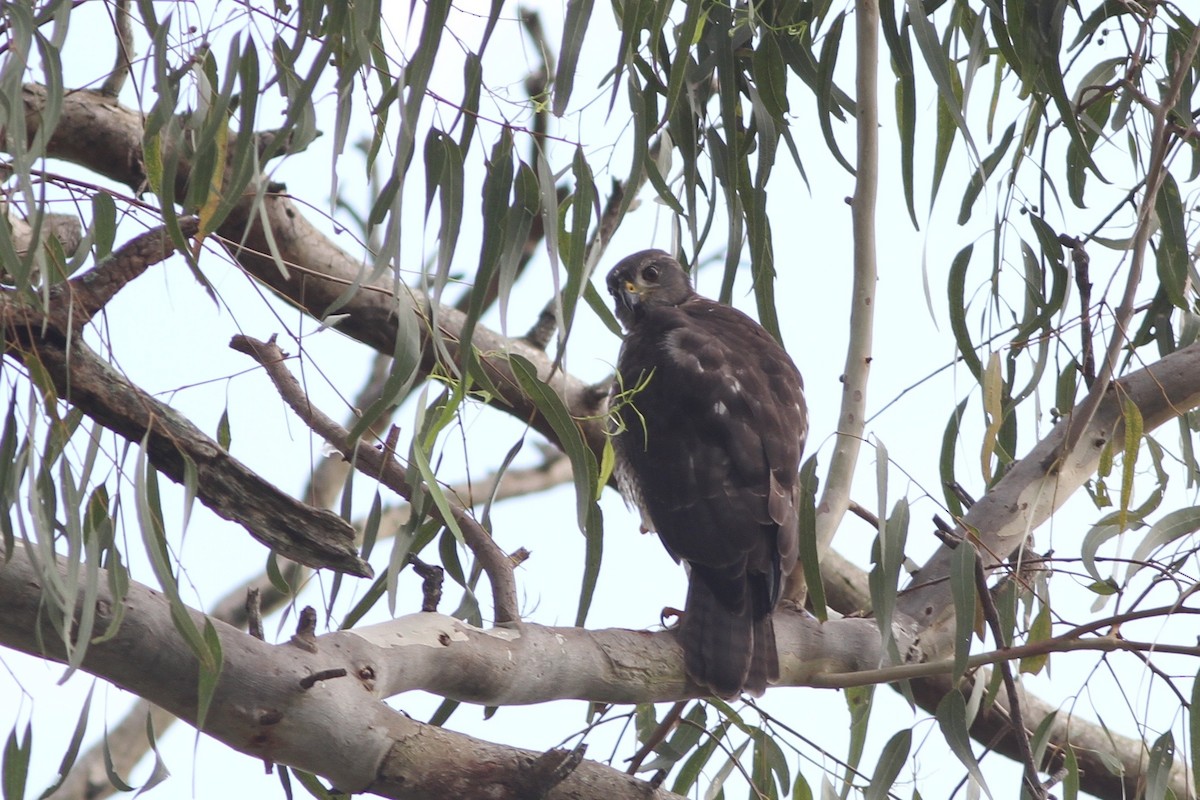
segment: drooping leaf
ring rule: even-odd
[[[555,78],[554,96],[552,109],[555,116],[561,117],[565,112],[573,89],[575,74],[584,43],[589,22],[595,0],[568,0],[563,32]]]
[[[966,704],[962,694],[955,688],[947,693],[939,703],[935,712],[935,716],[945,739],[952,752],[966,768],[969,774],[981,788],[989,799],[993,798],[972,749],[966,719]]]
[[[1168,730],[1159,736],[1151,746],[1146,776],[1145,800],[1165,800],[1168,796],[1171,770],[1174,760],[1175,744],[1172,732]]]
[[[1155,208],[1161,227],[1156,263],[1159,281],[1173,304],[1179,308],[1187,310],[1191,307],[1184,291],[1188,280],[1188,269],[1190,262],[1190,254],[1184,210],[1179,188],[1172,175],[1166,171],[1161,187],[1155,200]]]
[[[911,747],[912,733],[910,729],[904,728],[892,736],[882,750],[870,782],[865,791],[864,800],[888,800],[891,796],[890,790],[907,761]]]
[[[965,673],[968,663],[977,610],[976,563],[977,555],[974,544],[968,539],[961,540],[952,553],[950,579],[955,615],[954,666],[953,677],[956,682]]]

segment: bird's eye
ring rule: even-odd
[[[656,281],[660,274],[659,268],[655,266],[647,266],[642,272],[642,277],[644,281],[651,282]]]

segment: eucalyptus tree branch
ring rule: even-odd
[[[110,758],[117,773],[125,776],[149,750],[150,743],[145,734],[147,714],[159,738],[178,718],[146,700],[138,700],[119,722],[108,727],[108,737],[80,754],[63,784],[53,796],[58,800],[102,800],[118,791],[107,778],[105,760]],[[513,468],[448,488],[447,493],[470,507],[486,497],[501,500],[533,493],[571,481],[570,460],[555,450],[543,464],[528,468]],[[264,614],[273,613],[294,599],[294,594],[280,592],[264,573],[229,592],[212,607],[210,616],[240,629],[247,624],[245,598],[249,592],[258,591]],[[339,491],[341,469],[349,469],[348,463],[340,457],[324,459],[317,468],[306,494],[313,505],[326,505],[317,501]],[[381,540],[401,527],[411,510],[407,503],[384,510],[379,528]],[[294,562],[284,560],[280,563],[284,579],[289,586],[299,587],[309,573],[308,569]],[[372,377],[360,392],[358,406],[366,406],[362,401],[370,395],[374,381]]]
[[[348,253],[310,222],[293,201],[279,193],[250,191],[222,222],[215,237],[248,273],[320,321],[347,288],[361,279],[361,259]],[[146,182],[142,142],[142,115],[94,92],[79,91],[65,94],[58,126],[47,142],[47,155],[75,163],[136,190]],[[555,367],[544,351],[519,338],[508,338],[477,324],[471,342],[480,356],[481,367],[500,392],[490,400],[495,408],[530,424],[551,442],[558,442],[553,427],[523,390],[511,370],[507,354],[517,353],[535,365],[539,376],[563,399],[574,418],[585,421],[580,427],[590,448],[599,455],[603,450],[606,435],[598,421],[606,394]],[[450,358],[458,358],[466,315],[450,307],[440,307],[430,314],[430,299],[420,291],[403,285],[396,296],[392,279],[386,276],[373,284],[365,284],[342,308],[338,331],[390,356],[396,348],[398,306],[412,308],[425,319],[436,318],[441,342]],[[27,83],[24,88],[27,132],[32,136],[37,130],[46,100],[45,86]],[[421,376],[437,368],[438,356],[430,331],[422,331]],[[175,178],[179,197],[186,193],[188,173],[182,162]]]
[[[849,337],[842,381],[842,395],[832,453],[816,515],[817,549],[821,558],[826,553],[851,502],[850,492],[866,421],[866,400],[872,352],[875,301],[878,277],[877,270],[875,219],[878,188],[878,95],[877,78],[879,53],[878,36],[880,22],[878,0],[857,0],[855,17],[856,35],[856,117],[857,147],[855,192],[851,204],[854,263],[849,320]],[[805,589],[802,570],[794,570],[784,594],[794,601],[802,602]]]
[[[1081,789],[1099,797],[1134,796],[1145,777],[1144,743],[1087,720],[1067,714],[1017,685],[1021,704],[1031,727],[1037,728],[1053,714],[1049,738],[1050,770],[1058,769],[1067,746],[1073,747],[1079,765]],[[947,693],[956,687],[952,681],[953,661],[947,658],[935,663],[900,666],[878,671],[885,674],[859,673],[853,677],[875,683],[908,680],[918,705],[932,715]],[[831,608],[843,614],[860,614],[871,607],[867,573],[834,550],[829,551],[822,563],[827,601]],[[982,705],[968,731],[973,738],[1006,757],[1020,760],[1006,695],[998,695],[996,703]],[[971,665],[977,668],[973,679],[966,679],[960,689],[969,696],[973,681],[991,682],[987,663],[1026,655],[1043,655],[1057,650],[1043,641],[1028,653],[1015,654],[1010,650],[972,656]],[[1060,642],[1072,641],[1079,649],[1121,648],[1121,644],[1110,637],[1081,638],[1092,628],[1080,627],[1058,636]],[[1187,781],[1185,767],[1177,762],[1172,771],[1171,785],[1177,796],[1185,796]],[[1121,775],[1114,775],[1109,767],[1112,759],[1121,764]],[[847,676],[829,676],[831,680],[843,681]],[[1175,609],[1154,609],[1160,615]],[[1154,652],[1154,645],[1145,645],[1145,652]],[[1120,616],[1102,622],[1121,622]]]
[[[316,567],[328,567],[359,576],[371,575],[371,567],[357,555],[352,528],[331,512],[312,508],[283,493],[232,456],[182,415],[136,386],[95,353],[69,327],[70,313],[66,303],[53,304],[46,315],[11,293],[0,293],[0,321],[6,346],[4,356],[45,372],[59,396],[100,424],[133,443],[141,443],[152,466],[177,483],[184,483],[188,470],[195,470],[198,499],[219,516],[242,525],[252,536],[285,557]]]
[[[345,631],[310,638],[307,646],[267,644],[217,620],[210,623],[223,653],[223,667],[201,732],[247,755],[321,775],[342,792],[369,793],[394,799],[442,797],[501,800],[543,797],[549,800],[609,800],[620,796],[667,800],[676,796],[597,762],[579,759],[579,752],[538,752],[500,745],[419,722],[381,702],[392,682],[403,681],[410,662],[432,683],[472,682],[472,670],[443,670],[440,679],[429,678],[434,662],[497,650],[514,653],[518,671],[545,664],[557,677],[562,671],[557,629],[538,629],[528,638],[492,636],[435,613],[408,616],[410,640],[370,641],[369,635],[387,636],[388,632],[373,630],[364,636]],[[168,599],[134,581],[120,600],[110,595],[106,571],[102,569],[95,613],[106,629],[116,607],[124,607],[124,617],[112,638],[89,643],[80,668],[151,701],[192,724],[197,720],[199,666],[194,653],[177,631]],[[0,570],[0,645],[64,663],[67,655],[43,608],[45,579],[19,542]],[[596,633],[591,663],[598,664],[605,645],[634,665],[644,658],[635,632],[612,631]],[[670,633],[658,634],[659,645],[676,647],[678,678],[682,678],[681,654]],[[201,630],[208,624],[202,613],[187,611]],[[629,681],[614,662],[608,667],[617,680]],[[41,565],[65,575],[65,563]],[[65,609],[78,617],[82,608]],[[314,676],[330,676],[313,684]],[[521,693],[523,681],[512,687]]]
[[[1063,446],[1069,428],[1064,421],[1012,467],[990,491],[969,509],[959,523],[976,537],[981,550],[997,560],[1005,559],[1025,541],[1027,536],[1058,510],[1097,470],[1102,452],[1110,441],[1120,441],[1124,434],[1123,402],[1132,402],[1140,410],[1145,433],[1200,406],[1200,343],[1194,343],[1113,382],[1080,438],[1080,445],[1069,452]],[[914,574],[910,585],[897,600],[897,611],[918,622],[923,649],[930,660],[942,657],[953,649],[954,604],[949,583],[951,551],[943,546]],[[1079,414],[1087,398],[1071,414]]]
[[[69,294],[73,308],[73,324],[85,324],[128,284],[152,266],[162,262],[178,251],[164,224],[131,239],[90,270],[69,280],[61,290]],[[186,239],[194,236],[199,228],[199,221],[194,215],[178,219],[178,227]],[[59,291],[61,287],[55,287],[53,291]]]
[[[1083,403],[1079,404],[1068,420],[1068,434],[1064,439],[1060,457],[1065,460],[1072,454],[1098,410],[1115,375],[1120,353],[1130,339],[1128,328],[1133,315],[1136,292],[1140,283],[1151,235],[1157,226],[1156,201],[1164,179],[1172,138],[1168,125],[1168,115],[1178,100],[1184,83],[1190,74],[1190,68],[1177,69],[1163,97],[1157,102],[1148,105],[1153,120],[1150,136],[1151,145],[1143,198],[1138,210],[1129,272],[1122,298],[1115,311],[1113,331],[1097,374]],[[1187,47],[1181,55],[1181,65],[1190,65],[1200,47],[1200,27],[1194,27]]]
[[[117,774],[126,775],[151,748],[146,733],[146,719],[149,714],[156,736],[160,737],[178,718],[146,700],[140,698],[121,719],[108,727],[106,738],[82,752],[54,796],[59,800],[101,800],[119,791],[107,777],[106,760],[110,760]],[[209,615],[240,629],[247,627],[246,597],[257,592],[261,611],[271,613],[293,599],[295,592],[281,593],[264,572],[228,593],[214,605]],[[343,458],[326,458],[318,462],[302,495],[308,504],[320,508],[330,508],[344,483],[351,466]],[[366,381],[354,400],[356,408],[366,408],[377,398],[386,379],[391,359],[379,353],[374,360]],[[280,569],[287,586],[299,588],[310,573],[308,569],[292,560],[280,559]],[[382,415],[369,426],[374,433],[388,424],[389,415]],[[381,525],[381,531],[391,530]]]
[[[273,341],[261,342],[239,334],[232,339],[231,347],[254,358],[266,371],[281,396],[306,425],[337,449],[361,471],[377,479],[410,501],[423,489],[408,480],[405,469],[396,459],[390,447],[379,450],[351,437],[346,429],[312,405],[301,386],[284,364],[287,357]],[[455,524],[461,530],[466,544],[473,552],[487,574],[492,587],[495,619],[497,624],[515,623],[520,621],[512,562],[483,527],[459,503],[449,503],[450,517],[446,519],[436,504],[430,503],[431,513],[447,525]]]

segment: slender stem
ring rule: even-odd
[[[333,445],[348,459],[352,458],[359,469],[410,500],[422,489],[408,482],[404,469],[390,450],[379,450],[352,442],[346,429],[312,405],[299,383],[285,365],[286,356],[274,342],[262,342],[240,335],[233,338],[231,347],[250,356],[263,366],[281,396],[306,425]],[[492,585],[494,613],[497,624],[517,622],[519,618],[513,563],[487,532],[463,506],[449,500],[450,515],[462,531],[465,542],[479,560]],[[430,514],[440,517],[440,511],[434,506]]]
[[[1000,671],[1009,701],[1009,710],[1013,733],[1024,769],[1024,779],[1028,790],[1033,798],[1044,798],[1046,794],[1039,779],[1030,744],[1029,736],[1024,722],[1020,699],[1009,662],[1001,659],[996,665]],[[986,621],[991,631],[998,650],[1002,651],[1008,647],[1000,622],[999,616],[991,595],[982,561],[976,556],[975,563],[975,580],[977,594],[980,600]],[[958,546],[969,547],[975,546],[969,541],[964,541]]]
[[[1140,282],[1150,238],[1156,224],[1155,203],[1166,172],[1166,163],[1172,139],[1168,126],[1168,116],[1179,97],[1184,79],[1191,72],[1185,68],[1175,70],[1175,76],[1161,100],[1155,104],[1143,99],[1152,112],[1151,147],[1143,197],[1138,213],[1130,268],[1124,292],[1115,313],[1113,331],[1099,371],[1086,399],[1068,423],[1067,434],[1059,454],[1061,458],[1072,452],[1094,416],[1115,374],[1120,353],[1129,340],[1128,329],[1134,310],[1134,300]],[[1182,54],[1180,63],[1186,65],[1192,62],[1200,45],[1200,26],[1193,30],[1186,52]]]
[[[875,218],[878,187],[878,97],[877,76],[879,57],[879,10],[877,0],[858,0],[856,12],[857,64],[856,71],[857,111],[857,153],[856,186],[851,208],[854,249],[854,267],[850,314],[850,335],[842,380],[843,394],[838,420],[838,430],[822,496],[818,505],[817,527],[818,551],[822,556],[828,548],[850,503],[850,490],[865,426],[867,385],[871,360],[877,271]]]

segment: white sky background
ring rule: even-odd
[[[292,336],[303,335],[302,359],[291,362],[319,407],[339,418],[362,383],[372,353],[277,302],[211,251],[201,262],[224,307],[216,308],[178,260],[152,268],[111,303],[102,326],[119,368],[213,435],[223,409],[230,410],[233,454],[286,490],[299,491],[322,449],[247,358],[225,347],[232,333],[265,338],[277,332],[286,351],[302,352]],[[826,153],[807,88],[791,75],[793,129],[813,190],[799,182],[786,150],[781,147],[769,194],[778,270],[777,305],[786,344],[805,376],[812,423],[808,449],[827,466],[841,388],[852,255],[849,205],[854,182]],[[914,232],[904,208],[887,52],[880,73],[882,173],[878,215],[880,276],[869,404],[870,414],[955,357],[945,305],[946,269],[959,247],[989,230],[998,199],[984,195],[965,230],[953,224],[970,169],[960,144],[951,159],[933,222]],[[533,557],[517,572],[523,612],[532,622],[569,625],[574,619],[583,564],[583,539],[575,528],[573,487],[568,485],[538,496],[504,502],[492,510],[495,537],[506,550],[528,547]],[[886,443],[892,461],[888,507],[903,494],[913,503],[908,555],[919,564],[938,546],[928,520],[941,511],[936,464],[948,413],[975,385],[966,368],[953,368],[911,392],[869,424],[868,433]],[[662,607],[683,605],[685,578],[654,537],[637,535],[637,522],[612,491],[604,493],[605,555],[588,627],[655,628]],[[1177,700],[1161,690],[1149,695],[1150,673],[1129,656],[1110,657],[1121,669],[1118,683],[1104,667],[1086,676],[1090,655],[1057,655],[1051,661],[1052,675],[1027,680],[1038,694],[1089,720],[1099,711],[1112,729],[1137,736],[1126,701],[1155,733],[1175,725],[1179,758],[1186,752]],[[0,650],[0,735],[34,718],[32,794],[51,783],[91,678],[80,674],[56,688],[62,667]],[[607,122],[608,88],[595,89],[612,66],[616,32],[607,3],[597,4],[576,79],[571,111],[592,100],[584,114],[553,122],[551,133],[584,146],[602,194],[613,178],[627,176],[631,132],[623,94]],[[177,724],[159,742],[173,776],[155,797],[279,796],[278,781],[256,761]],[[181,585],[190,604],[203,609],[262,570],[267,552],[238,526],[219,520],[198,504],[179,552],[187,570]],[[899,727],[914,725],[916,757],[893,791],[900,796],[946,797],[965,773],[941,743],[936,723],[911,711],[892,690],[879,689],[863,768],[869,776],[879,749]],[[447,727],[491,740],[534,748],[558,746],[586,725],[587,704],[575,701],[500,710],[486,722],[479,707],[461,706]],[[841,692],[777,687],[763,698],[763,707],[837,758],[845,758],[849,717]],[[485,93],[509,94],[492,115],[527,124],[523,78],[535,63],[511,5],[499,25],[485,63]],[[522,432],[522,425],[500,413],[471,407],[443,438],[446,463],[467,462],[476,477],[488,473]],[[306,151],[273,166],[273,176],[311,206],[310,219],[327,210],[333,99],[328,95],[326,135]],[[668,211],[645,189],[642,206],[626,219],[597,270],[599,280],[622,255],[651,246],[670,248]],[[582,305],[568,348],[567,368],[587,381],[608,376],[620,343]],[[464,0],[451,18],[432,88],[450,101],[460,98],[461,57],[450,32],[474,49],[489,3]],[[402,261],[408,278],[436,246],[436,223],[423,224],[424,180],[419,156],[407,176]],[[86,3],[75,10],[66,52],[67,86],[75,86],[107,73],[110,56],[71,47],[109,25],[101,9]],[[1071,554],[1098,514],[1083,492],[1037,535],[1037,550]],[[508,320],[510,334],[526,331],[552,290],[549,261],[543,251],[517,286]],[[963,486],[979,495],[979,402],[972,401],[956,467]],[[467,271],[478,255],[479,174],[470,175],[456,265]],[[932,134],[933,88],[920,87],[917,214],[928,204],[929,164],[920,145]],[[848,515],[834,547],[865,567],[875,531]],[[119,720],[131,698],[108,687],[97,691],[86,747],[103,735],[101,719]],[[366,210],[362,157],[348,150],[336,168],[346,198]],[[997,798],[1010,795],[1020,778],[1018,765],[995,755],[984,760],[984,772]],[[874,452],[864,445],[854,497],[869,509],[876,506]],[[1072,621],[1086,618],[1092,594],[1068,597],[1066,580],[1055,582],[1054,608]],[[815,746],[800,744],[801,768],[816,791],[824,768],[840,772]],[[1048,431],[1051,396],[1041,399],[1042,420],[1022,419],[1022,452]],[[136,579],[153,582],[132,522],[125,551]],[[411,694],[390,701],[418,719],[427,719],[441,699]],[[605,759],[620,723],[610,723],[589,735],[589,758]],[[407,571],[401,575],[398,614],[419,609],[419,585]],[[385,23],[399,40],[406,38],[408,2],[389,3]],[[539,4],[550,41],[558,43],[565,4]],[[852,17],[843,38],[839,84],[852,90]],[[1093,250],[1093,280],[1099,294],[1117,261]],[[346,580],[333,624],[369,584]],[[735,304],[754,312],[747,268],[735,288]],[[456,110],[428,99],[423,114],[448,126]],[[698,275],[698,291],[715,297],[721,276],[717,267]],[[1164,510],[1192,503],[1176,473]],[[358,478],[354,515],[364,515],[375,487]],[[267,620],[267,639],[285,641],[294,626],[294,614],[284,623]],[[552,145],[550,166],[569,169],[572,145]],[[926,247],[934,316],[927,310],[920,269]],[[967,289],[982,284],[987,253],[977,252]],[[181,493],[162,481],[167,515],[182,507]],[[854,153],[853,128],[837,125],[843,153]],[[1093,225],[1099,211],[1058,228],[1073,233]],[[1194,662],[1155,660],[1181,675],[1195,672]],[[489,146],[496,127],[484,121],[473,147]],[[210,15],[180,4],[202,30]],[[442,610],[452,611],[458,599],[449,580]],[[414,410],[406,406],[396,422],[411,431]],[[1176,428],[1168,425],[1158,436],[1172,451]],[[376,570],[386,563],[389,541],[376,548]],[[521,463],[538,461],[531,435]],[[300,601],[322,608],[321,594],[311,590]],[[358,250],[351,233],[336,236],[350,253]],[[108,434],[106,452],[119,454],[123,445]],[[132,223],[122,229],[118,244],[141,230]],[[149,767],[144,762],[131,781],[144,781]],[[224,5],[212,18],[242,13]],[[330,577],[322,574],[313,583],[327,590]],[[995,146],[976,136],[984,155]],[[495,310],[484,323],[499,328]],[[714,755],[709,776],[723,763]],[[739,782],[728,796],[745,795]]]

